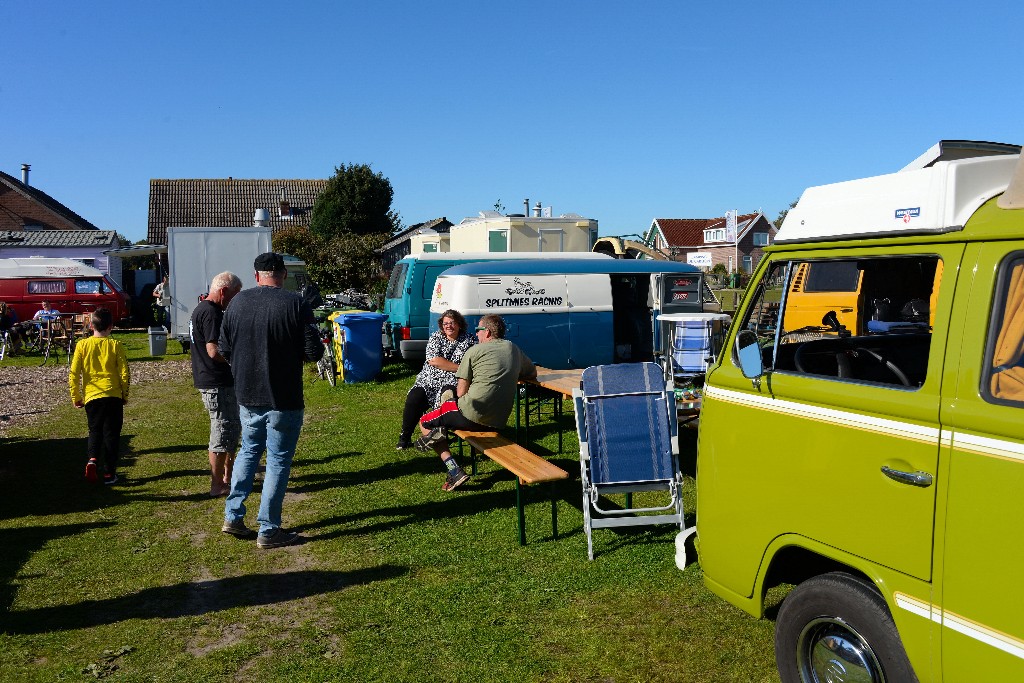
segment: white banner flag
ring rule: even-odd
[[[737,223],[736,225],[737,214],[737,210],[732,210],[725,213],[726,227],[726,241],[735,241],[736,237]]]

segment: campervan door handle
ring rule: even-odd
[[[908,472],[893,469],[887,466],[881,466],[881,472],[891,479],[898,482],[920,487],[927,487],[931,486],[933,479],[932,475],[924,471]]]

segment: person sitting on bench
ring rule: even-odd
[[[457,463],[451,453],[448,438],[448,430],[494,431],[504,426],[514,406],[518,380],[536,378],[536,367],[521,349],[504,338],[505,324],[501,316],[489,314],[481,318],[475,330],[479,343],[466,351],[456,373],[457,383],[456,399],[446,401],[438,408],[423,415],[419,424],[423,435],[416,443],[417,450],[426,451],[431,448],[440,456],[447,470],[447,477],[442,489],[450,492],[470,477]]]

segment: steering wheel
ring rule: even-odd
[[[862,347],[855,347],[847,351],[841,351],[837,353],[837,357],[840,355],[863,353],[871,357],[891,372],[899,381],[904,386],[911,387],[911,382],[903,371],[892,362],[873,350]]]
[[[892,362],[873,350],[862,347],[854,347],[835,352],[834,356],[837,366],[837,377],[845,379],[854,379],[854,375],[851,362],[851,353],[854,357],[858,354],[862,353],[872,358],[891,372],[903,386],[912,387],[910,380],[902,370]],[[804,342],[797,347],[793,357],[793,361],[797,371],[802,373],[811,374],[806,368],[803,361],[808,350],[807,347],[814,342]]]
[[[821,374],[819,373],[811,373],[805,366],[803,362],[808,351],[808,347],[817,340],[812,340],[801,343],[797,346],[793,356],[793,361],[797,371],[806,374]],[[837,369],[837,376],[843,377],[843,367],[841,363]],[[848,360],[844,358],[842,363],[845,363],[847,372],[849,371],[849,365]],[[803,328],[800,330],[794,330],[788,334],[800,332]],[[841,354],[836,354],[838,363],[840,362],[838,356]]]

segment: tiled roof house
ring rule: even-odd
[[[23,167],[23,181],[0,171],[0,231],[49,230],[97,230],[97,227],[46,193],[28,184],[28,169]]]
[[[250,179],[229,179],[151,179],[150,186],[147,241],[152,244],[166,244],[166,227],[241,227],[252,226],[256,209],[266,209],[269,215],[269,226],[275,231],[292,225],[308,225],[315,200],[326,188],[328,180]]]
[[[35,256],[65,258],[73,259],[98,269],[108,275],[119,284],[123,284],[121,258],[105,255],[103,251],[120,248],[121,242],[115,230],[79,230],[8,230],[0,231],[0,258],[25,258]]]
[[[646,243],[669,255],[673,260],[687,261],[687,254],[695,253],[711,254],[712,265],[723,264],[732,272],[737,270],[749,274],[763,255],[763,248],[772,243],[778,230],[761,212],[736,216],[736,236],[734,240],[727,239],[726,218],[688,219],[656,218],[645,236]]]

